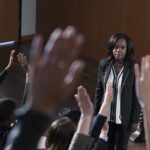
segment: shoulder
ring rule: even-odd
[[[105,70],[106,67],[109,66],[112,61],[113,60],[109,57],[106,58],[102,59],[101,59],[99,63],[99,67],[102,67],[100,68]]]

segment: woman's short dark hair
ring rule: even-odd
[[[67,150],[68,148],[75,131],[75,127],[72,121],[68,117],[65,117],[61,118],[53,122],[50,126],[48,130],[48,132],[45,144],[46,148],[46,149],[55,150]]]
[[[107,45],[108,51],[108,55],[112,57],[113,59],[113,50],[118,40],[123,39],[126,41],[127,45],[127,52],[126,59],[128,59],[132,58],[132,57],[134,54],[134,50],[132,42],[130,38],[127,34],[122,33],[119,33],[112,35],[110,38],[108,42],[108,47]]]

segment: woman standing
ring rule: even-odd
[[[134,64],[135,62],[132,57],[134,52],[134,49],[131,41],[128,35],[122,33],[118,33],[111,36],[108,42],[108,57],[104,59],[101,60],[99,66],[99,70],[98,81],[96,89],[95,102],[94,111],[95,115],[97,114],[99,109],[101,106],[103,99],[107,82],[109,82],[113,85],[114,91],[114,98],[112,102],[110,110],[110,114],[108,118],[109,123],[108,144],[108,148],[107,150],[120,150],[127,150],[127,147],[129,138],[131,131],[135,128],[137,123],[138,123],[139,119],[140,110],[141,110],[140,106],[138,103],[137,98],[135,92],[135,85]]]

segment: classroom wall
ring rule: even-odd
[[[0,0],[0,42],[4,42],[8,41],[17,40],[18,38],[18,25],[19,21],[18,17],[19,13],[19,0],[12,0],[14,1],[6,0]]]
[[[30,35],[35,34],[36,30],[36,0],[22,0],[22,22],[21,20],[22,24],[22,29],[21,34],[22,36],[26,36]]]
[[[115,0],[111,1],[101,0],[88,0],[84,1],[78,0],[57,0],[53,1],[45,0],[37,0],[37,32],[47,35],[56,27],[60,27],[64,28],[66,25],[70,24],[76,26],[80,32],[84,34],[86,38],[82,54],[87,57],[91,59],[98,60],[106,55],[106,46],[108,39],[113,33],[120,32],[124,32],[130,35],[133,41],[135,48],[135,53],[137,58],[139,58],[143,55],[150,53],[150,1],[146,0],[142,1],[132,0]]]

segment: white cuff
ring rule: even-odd
[[[101,133],[99,137],[100,138],[106,141],[107,143],[108,137],[106,134],[102,133]]]

